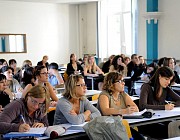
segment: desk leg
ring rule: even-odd
[[[91,79],[92,85],[92,90],[94,90],[94,79],[93,78]]]

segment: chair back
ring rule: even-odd
[[[176,137],[180,136],[180,120],[175,121],[171,122],[170,122],[168,126],[168,136],[169,138]]]
[[[68,75],[66,71],[65,71],[63,75],[64,81],[67,81],[68,77]]]

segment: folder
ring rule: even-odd
[[[45,127],[41,128],[29,128],[31,129],[27,132],[11,132],[3,135],[3,138],[12,138],[27,137],[42,137],[43,136],[45,131],[47,128],[48,127]]]

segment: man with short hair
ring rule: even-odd
[[[48,75],[48,80],[52,86],[57,87],[65,83],[64,82],[64,81],[61,75],[59,74],[58,69],[58,64],[53,62],[54,63],[51,63],[48,67],[49,77]]]
[[[42,66],[43,65],[47,67],[48,68],[49,63],[47,62],[48,60],[48,56],[47,55],[43,56],[43,58],[41,62],[40,60],[37,64],[37,66]]]

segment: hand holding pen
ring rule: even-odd
[[[23,115],[20,115],[21,118],[23,122],[24,123],[20,125],[19,128],[19,132],[25,132],[29,131],[30,127],[29,124],[26,123],[24,118]]]
[[[170,110],[174,109],[174,104],[172,102],[166,101],[164,102],[166,102],[165,109],[166,110]]]

